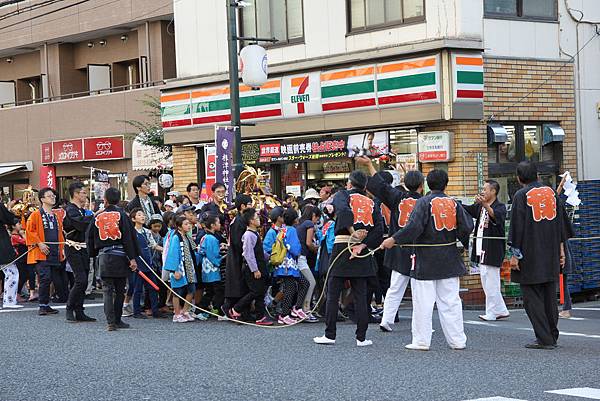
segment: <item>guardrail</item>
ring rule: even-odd
[[[67,94],[26,100],[0,104],[0,109],[26,105],[42,103],[60,100],[70,99],[95,95],[102,94],[119,92],[150,87],[161,86],[165,84],[164,79],[159,81],[153,81],[142,83],[112,87],[108,88],[91,91],[76,92]]]

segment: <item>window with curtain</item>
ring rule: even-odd
[[[349,32],[363,31],[368,29],[417,21],[423,21],[425,18],[425,0],[347,0],[348,20]]]
[[[557,20],[557,0],[484,0],[484,12],[486,17],[500,17],[553,20]]]
[[[248,0],[249,6],[241,9],[241,36],[247,37],[270,38],[274,37],[279,40],[275,44],[297,43],[302,42],[304,37],[303,18],[303,0]],[[273,45],[266,43],[260,43],[265,46]]]

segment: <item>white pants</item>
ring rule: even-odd
[[[390,325],[394,324],[395,318],[407,287],[410,280],[410,277],[403,275],[396,271],[392,270],[390,282],[390,286],[386,293],[385,298],[383,314],[381,323],[384,324]]]
[[[508,315],[509,313],[507,309],[501,293],[500,272],[500,268],[492,266],[480,264],[479,266],[480,272],[480,276],[483,289],[486,296],[486,315],[490,320],[494,320],[498,316]]]
[[[17,294],[19,278],[19,274],[18,269],[14,263],[4,267],[4,272],[5,276],[4,281],[3,304],[4,307],[9,306],[13,306],[17,304]]]
[[[437,304],[439,319],[447,342],[451,347],[458,348],[465,347],[467,338],[464,332],[463,321],[462,303],[459,294],[460,279],[456,277],[442,280],[421,280],[411,279],[411,288],[413,299],[412,338],[412,344],[421,346],[430,347],[432,332],[432,318],[434,305]]]
[[[305,297],[303,304],[303,311],[311,311],[311,304],[314,291],[316,285],[316,281],[313,275],[307,262],[306,256],[300,255],[298,259],[298,267],[300,271],[304,277],[309,283],[309,288]]]

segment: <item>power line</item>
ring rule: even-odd
[[[73,16],[78,14],[80,12],[76,12],[52,19],[46,20],[43,22],[31,24],[32,27],[42,25],[47,23],[56,21]],[[128,21],[133,21],[140,18],[153,13],[157,11],[171,6],[170,3],[157,8],[137,16],[136,16]],[[90,8],[85,10],[86,12],[107,6],[121,1],[122,0],[112,0],[107,2]],[[23,28],[18,28],[10,30],[4,31],[3,34],[14,32],[21,30]],[[4,30],[7,27],[0,27],[0,31]],[[174,0],[174,4],[180,1],[182,0]],[[28,21],[21,21],[17,23],[19,23]]]
[[[11,17],[16,16],[22,13],[29,12],[60,2],[66,0],[47,0],[43,2],[26,6],[22,7],[24,8],[19,8],[19,6],[14,10],[0,16],[0,21]]]
[[[514,106],[519,104],[541,88],[556,75],[565,68],[568,64],[572,63],[579,54],[584,50],[586,46],[599,36],[600,34],[596,29],[596,33],[568,60],[564,62],[561,66],[543,81],[540,85],[533,89],[516,101],[511,104],[500,111],[496,113],[492,113],[486,120],[486,122],[490,122],[494,120],[496,114],[503,114]]]
[[[3,27],[0,27],[0,31],[14,26],[40,18],[63,10],[77,6],[90,1],[91,0],[82,0],[80,1],[48,12],[38,15],[37,15],[25,20],[16,22],[12,24],[7,25]]]

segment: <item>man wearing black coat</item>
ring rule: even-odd
[[[132,184],[136,196],[126,205],[126,211],[129,212],[137,208],[141,208],[144,212],[146,216],[146,228],[150,228],[148,223],[152,220],[152,216],[158,214],[163,215],[156,201],[150,193],[150,180],[148,176],[144,175],[134,177]],[[167,232],[167,228],[164,223],[160,232],[161,236],[165,236]]]
[[[560,268],[565,262],[564,241],[566,240],[563,228],[563,209],[553,189],[537,181],[537,169],[534,163],[522,162],[517,167],[517,178],[522,187],[513,197],[509,237],[508,241],[512,254],[510,262],[511,268],[511,280],[520,284],[523,297],[524,308],[532,324],[536,338],[535,342],[524,346],[535,349],[555,349],[559,333],[557,326],[558,316],[556,297],[556,287]]]
[[[486,314],[478,316],[481,320],[490,321],[506,318],[510,315],[501,294],[500,271],[504,258],[506,248],[504,239],[505,233],[506,206],[496,198],[500,188],[498,182],[494,180],[487,180],[484,185],[482,193],[476,196],[475,204],[463,207],[476,220],[474,244],[471,254],[471,262],[478,265],[483,289],[486,296]],[[481,237],[497,237],[496,239]]]

